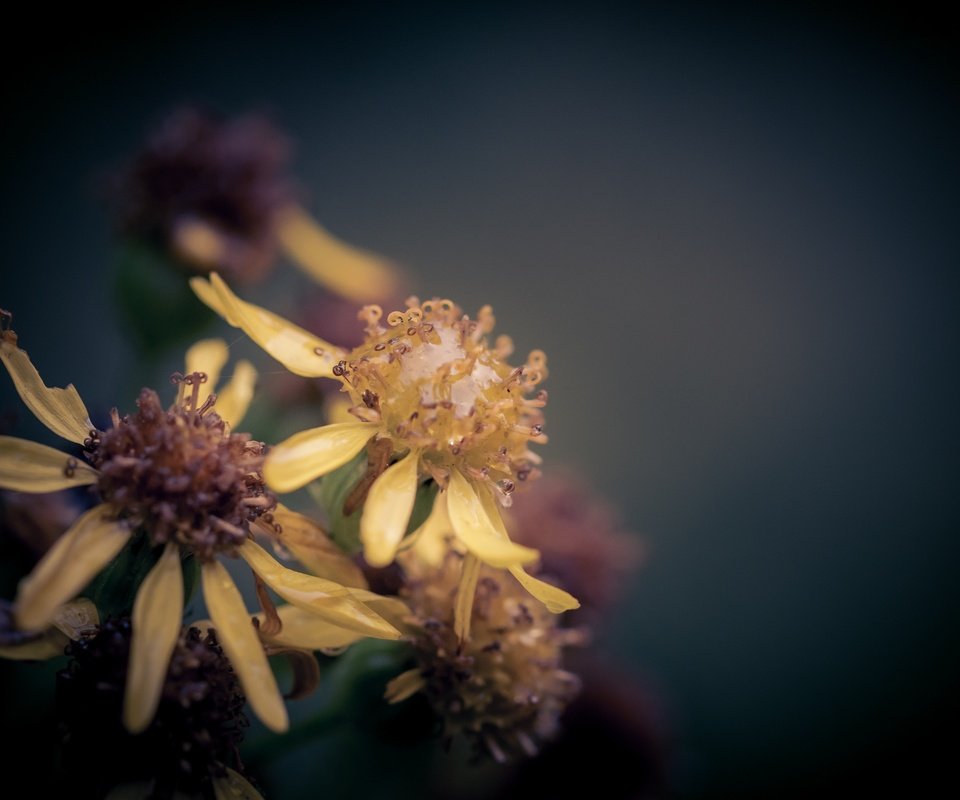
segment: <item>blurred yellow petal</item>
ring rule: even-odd
[[[454,532],[447,509],[447,494],[442,492],[437,494],[430,514],[421,526],[410,537],[413,542],[413,549],[416,554],[417,558],[434,567],[440,567],[450,549],[449,541]]]
[[[21,580],[14,608],[14,615],[19,627],[25,630],[39,630],[48,626],[54,617],[59,606],[75,596],[99,571],[117,555],[129,539],[130,533],[126,526],[111,518],[116,512],[107,505],[100,505],[84,513],[44,556],[29,576]]]
[[[123,713],[124,724],[130,733],[139,733],[149,726],[157,709],[173,651],[181,629],[184,592],[178,545],[168,542],[159,560],[147,575],[137,592],[132,614],[132,634]]]
[[[463,562],[461,576],[457,591],[455,604],[454,625],[455,633],[460,641],[465,641],[469,639],[475,593],[480,574],[481,561],[471,553],[468,553]]]
[[[325,400],[324,409],[324,416],[328,424],[337,423],[351,423],[357,421],[357,417],[350,413],[350,409],[354,405],[348,396],[340,395],[332,395]]]
[[[58,435],[80,445],[88,438],[93,427],[86,408],[72,383],[65,388],[52,388],[45,385],[26,353],[7,338],[0,336],[0,358],[9,372],[19,395],[41,423]]]
[[[300,488],[315,479],[336,469],[349,461],[361,451],[380,427],[374,424],[361,422],[352,422],[329,425],[307,430],[294,435],[271,449],[264,466],[264,477],[270,487],[279,492],[289,492]]]
[[[64,654],[64,650],[70,640],[57,629],[51,628],[38,638],[19,644],[0,646],[0,658],[15,660],[33,661],[46,660],[60,656]]]
[[[391,680],[387,685],[384,697],[391,704],[395,704],[411,697],[426,686],[426,681],[418,667],[402,673]]]
[[[199,278],[191,279],[190,284],[197,296],[233,326],[241,329],[255,342],[274,358],[296,374],[306,377],[333,377],[332,369],[345,354],[342,350],[300,328],[292,323],[258,306],[245,302],[235,295],[217,273],[211,273],[209,281]]]
[[[396,273],[384,259],[338,240],[322,227],[304,209],[294,206],[286,210],[280,217],[278,227],[279,240],[295,263],[314,279],[334,292],[348,299],[363,302],[386,298],[396,289]]]
[[[343,586],[365,588],[367,584],[362,572],[355,562],[334,543],[320,526],[312,520],[279,504],[273,512],[274,522],[281,526],[281,532],[278,538],[279,543],[288,550],[315,576],[333,581]]]
[[[508,568],[511,573],[531,595],[544,604],[548,611],[552,613],[561,613],[579,608],[580,603],[574,596],[563,590],[530,575],[520,566]],[[485,512],[492,523],[494,528],[504,539],[508,538],[508,534],[498,507],[492,494],[487,490],[482,490],[479,494]]]
[[[249,361],[241,360],[236,363],[233,375],[226,385],[217,393],[215,412],[233,428],[239,425],[248,409],[254,393],[254,388],[257,378],[257,371]]]
[[[247,540],[238,548],[238,552],[269,587],[288,602],[341,626],[376,638],[395,639],[401,635],[396,629],[363,603],[353,597],[348,589],[331,581],[297,572],[284,567],[255,542]]]
[[[66,646],[72,640],[76,640],[83,636],[94,635],[99,624],[99,616],[95,605],[87,598],[78,598],[59,607],[53,617],[51,626],[39,636],[23,643],[0,646],[0,657],[15,660],[44,660],[62,655]]]
[[[481,501],[472,484],[454,467],[450,474],[447,505],[449,515],[455,532],[466,548],[476,555],[481,561],[496,567],[506,567],[515,566],[536,561],[540,554],[536,550],[515,544],[504,538],[496,531],[484,510]]]
[[[226,776],[213,778],[214,800],[263,800],[261,795],[243,776],[226,766]]]
[[[200,372],[208,375],[205,383],[201,384],[198,396],[198,407],[202,405],[210,394],[214,392],[222,369],[228,359],[229,351],[226,343],[223,339],[213,338],[198,341],[188,349],[185,359],[185,374]]]
[[[383,472],[372,484],[364,505],[360,522],[360,536],[367,562],[373,567],[384,567],[392,562],[406,530],[416,497],[418,481],[419,451],[413,451]]]
[[[209,561],[201,566],[204,598],[217,632],[219,642],[238,677],[247,699],[255,713],[268,728],[276,732],[285,732],[289,726],[286,708],[262,645],[238,590],[226,569],[218,561]]]
[[[362,633],[344,628],[294,605],[282,605],[277,610],[283,624],[280,632],[274,636],[264,636],[263,640],[271,644],[308,650],[334,649],[347,646],[364,637]],[[262,614],[256,616],[261,619]]]
[[[98,480],[98,473],[86,463],[56,449],[26,440],[0,435],[0,487],[25,492],[44,493],[77,486],[93,484]]]

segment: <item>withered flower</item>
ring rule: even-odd
[[[149,725],[160,698],[164,675],[180,631],[184,598],[181,558],[192,557],[199,561],[204,598],[225,650],[257,715],[273,730],[287,729],[287,712],[257,634],[238,589],[218,557],[242,557],[262,581],[288,602],[351,631],[382,638],[397,638],[400,633],[347,588],[330,580],[308,576],[283,567],[249,537],[252,524],[283,525],[284,512],[264,484],[262,473],[265,445],[231,429],[249,405],[256,372],[242,361],[219,397],[210,393],[227,359],[227,346],[220,340],[206,340],[189,349],[185,374],[176,376],[177,400],[165,409],[155,391],[145,389],[140,395],[137,414],[121,417],[114,409],[109,430],[95,429],[75,387],[47,388],[10,329],[1,329],[0,356],[24,402],[51,431],[85,448],[85,462],[41,444],[11,437],[0,437],[0,487],[21,491],[48,492],[73,486],[94,485],[102,502],[79,517],[20,584],[13,612],[18,628],[27,631],[46,629],[59,606],[74,596],[139,532],[161,553],[137,591],[132,614],[131,666],[128,672],[124,722],[134,733]]]

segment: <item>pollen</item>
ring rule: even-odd
[[[542,407],[546,404],[546,393],[536,387],[547,377],[546,358],[542,351],[533,351],[523,366],[515,368],[505,361],[514,348],[508,337],[500,336],[491,347],[487,339],[495,324],[491,307],[483,307],[474,321],[450,300],[435,299],[422,302],[410,297],[406,310],[389,313],[384,321],[380,306],[365,306],[357,316],[366,323],[366,339],[334,367],[334,372],[355,404],[350,412],[363,421],[379,423],[397,451],[420,450],[422,471],[444,484],[451,468],[456,467],[477,481],[490,481],[507,505],[516,480],[530,478],[541,459],[528,448],[531,443],[544,443]]]
[[[172,540],[190,549],[201,561],[209,561],[218,553],[232,554],[246,537],[249,523],[276,507],[276,500],[265,488],[261,473],[266,447],[243,433],[233,433],[216,412],[214,394],[198,405],[199,388],[207,379],[203,372],[173,376],[180,389],[178,399],[170,408],[164,408],[155,390],[143,389],[137,402],[138,413],[121,418],[114,411],[112,427],[93,436],[85,443],[100,474],[98,487],[104,501],[123,509],[123,518],[133,527],[144,526],[157,546]]]

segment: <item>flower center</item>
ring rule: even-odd
[[[180,384],[180,398],[170,409],[164,409],[155,391],[144,388],[137,402],[138,413],[122,418],[113,411],[113,426],[91,442],[92,460],[100,472],[99,488],[104,501],[119,506],[123,518],[146,529],[155,545],[173,541],[191,549],[201,560],[210,560],[219,552],[231,553],[246,537],[249,523],[275,507],[277,501],[265,488],[261,473],[266,447],[246,434],[230,432],[225,422],[214,412],[214,395],[198,407],[199,386],[207,379],[203,372],[185,376],[175,375],[173,381]]]
[[[510,477],[526,478],[540,458],[527,449],[530,441],[543,441],[541,408],[546,404],[546,392],[528,396],[546,375],[546,360],[542,351],[533,351],[524,367],[514,368],[505,361],[513,350],[509,338],[501,335],[491,349],[485,339],[495,321],[489,306],[482,309],[476,321],[468,318],[449,300],[430,300],[421,305],[412,297],[405,312],[394,311],[387,318],[388,328],[381,325],[382,310],[377,306],[366,306],[359,317],[367,322],[367,339],[333,369],[357,404],[351,411],[362,420],[381,423],[395,450],[420,449],[427,470],[443,471],[455,466],[477,478],[486,477],[511,485]]]

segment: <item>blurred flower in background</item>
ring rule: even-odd
[[[191,106],[172,113],[148,138],[142,148],[110,181],[110,205],[118,235],[126,244],[119,262],[118,284],[127,319],[142,349],[153,352],[169,341],[200,331],[210,318],[200,312],[182,282],[185,275],[217,269],[237,283],[261,282],[283,255],[331,293],[361,302],[391,297],[398,284],[398,271],[386,260],[338,240],[317,223],[299,203],[297,186],[289,171],[292,147],[287,137],[264,116],[253,114],[227,119]]]

